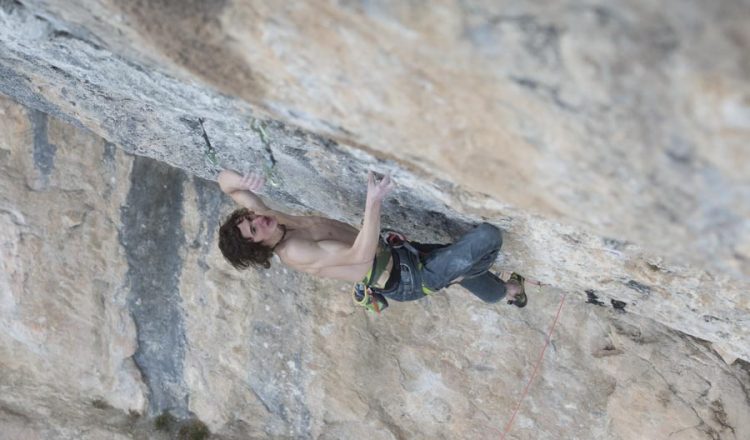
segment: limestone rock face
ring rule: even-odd
[[[564,292],[550,288],[531,290],[532,305],[521,311],[505,305],[487,305],[457,286],[416,303],[394,304],[377,318],[352,304],[347,283],[322,281],[284,269],[276,262],[268,272],[237,272],[225,263],[215,245],[215,230],[231,204],[213,184],[152,160],[131,156],[98,137],[3,98],[1,199],[2,305],[0,344],[0,438],[43,439],[168,438],[154,427],[154,416],[165,412],[203,420],[217,438],[418,439],[449,438],[496,439],[506,427],[528,381]],[[748,434],[750,369],[741,359],[728,366],[708,344],[643,317],[573,300],[570,293],[541,369],[511,429],[512,438],[537,439],[580,438],[745,438]]]
[[[29,106],[84,126],[128,151],[158,159],[202,177],[214,178],[219,166],[243,170],[264,168],[272,174],[271,198],[297,212],[317,211],[357,225],[362,177],[369,168],[392,173],[401,185],[384,222],[419,239],[448,240],[483,218],[506,230],[504,267],[517,270],[586,299],[583,292],[626,303],[629,310],[714,343],[729,356],[750,359],[747,298],[748,184],[744,166],[748,131],[745,124],[746,30],[735,22],[748,14],[746,5],[732,2],[721,7],[653,9],[647,5],[545,8],[518,6],[500,11],[481,2],[471,7],[448,4],[428,10],[445,21],[414,21],[413,29],[406,26],[416,14],[397,6],[273,7],[247,3],[135,3],[125,7],[103,2],[9,2],[3,9],[0,89]],[[703,78],[708,64],[723,93],[695,104],[710,114],[714,102],[726,117],[709,124],[693,118],[685,96],[697,90],[692,79],[681,89],[680,78]],[[437,72],[445,85],[413,84],[422,72]],[[367,115],[357,124],[337,117],[326,103],[339,102],[341,115]],[[336,100],[320,92],[321,86],[352,91]],[[235,18],[258,25],[240,36]],[[261,81],[264,64],[283,82]],[[176,30],[193,26],[199,30],[195,37]],[[710,63],[712,52],[720,50],[722,63]],[[196,77],[232,95],[215,93]],[[327,59],[340,66],[332,79]],[[589,94],[588,82],[598,83],[599,92]],[[588,35],[598,35],[593,46],[586,45]]]
[[[740,0],[686,7],[680,1],[615,3],[458,1],[376,2],[305,2],[291,6],[283,3],[250,1],[187,2],[174,0],[125,2],[76,0],[68,2],[37,2],[54,29],[66,27],[62,42],[96,44],[99,50],[135,58],[183,78],[197,78],[280,119],[347,143],[364,147],[377,157],[387,158],[528,212],[579,225],[598,235],[631,240],[667,256],[749,280],[750,274],[750,182],[744,169],[750,158],[746,145],[750,132],[750,62],[748,58],[750,5]],[[118,91],[138,100],[151,87],[167,87],[152,73],[134,72],[132,81],[110,81],[111,71],[102,70],[88,79],[119,103]],[[95,63],[87,54],[63,54],[78,61],[60,59],[56,66],[76,78]],[[213,120],[199,98],[191,110]],[[220,147],[232,150],[240,146],[232,142]],[[40,57],[44,47],[26,53]]]
[[[579,3],[575,2],[250,2],[252,1],[0,1],[0,83],[2,118],[0,150],[0,438],[160,438],[152,417],[167,411],[181,419],[200,418],[220,438],[499,438],[522,394],[562,297],[566,298],[561,320],[538,375],[512,427],[510,438],[710,438],[750,438],[748,361],[750,357],[750,181],[747,172],[750,119],[748,4],[739,0],[687,6],[682,2]],[[391,172],[400,185],[384,210],[384,224],[424,241],[448,241],[483,219],[504,228],[504,244],[496,269],[514,269],[552,285],[534,293],[526,310],[480,303],[458,287],[413,304],[395,304],[381,317],[370,316],[350,303],[349,286],[285,271],[278,263],[268,272],[235,272],[219,256],[214,232],[231,205],[212,181],[221,165],[242,171],[264,168],[270,180],[265,195],[282,209],[298,213],[318,212],[357,225],[361,219],[366,169]]]
[[[125,265],[121,263],[122,247],[118,241],[120,208],[129,185],[131,159],[111,144],[35,110],[27,110],[3,98],[0,108],[2,119],[0,202],[0,248],[2,255],[0,278],[0,363],[2,367],[3,415],[22,415],[28,420],[18,432],[41,425],[40,438],[51,438],[69,432],[51,421],[67,417],[82,423],[89,415],[74,410],[75,402],[92,408],[92,402],[104,402],[123,411],[143,411],[147,397],[141,374],[131,358],[137,347],[135,326],[126,305]],[[26,438],[12,436],[5,431],[0,438]]]

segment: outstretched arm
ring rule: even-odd
[[[231,170],[222,170],[218,177],[218,182],[223,192],[230,196],[236,203],[257,213],[261,214],[271,211],[262,200],[255,192],[261,189],[265,182],[265,178],[261,175],[253,173],[243,176]]]
[[[381,181],[376,182],[373,172],[369,172],[368,177],[368,190],[364,215],[363,226],[356,238],[352,246],[352,250],[356,261],[371,261],[375,254],[379,243],[381,207],[382,202],[387,194],[392,190],[393,186],[390,176],[386,175]]]

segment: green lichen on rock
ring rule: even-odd
[[[201,421],[196,419],[192,419],[184,423],[180,428],[178,432],[178,440],[204,440],[210,436],[210,432],[207,426]]]
[[[156,429],[160,431],[168,431],[172,429],[176,423],[176,419],[168,412],[164,412],[154,419],[154,424]]]

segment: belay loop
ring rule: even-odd
[[[406,241],[405,235],[394,231],[386,230],[382,234],[383,238],[386,243],[392,247],[397,248],[402,246]]]
[[[410,244],[410,243],[403,234],[392,230],[384,230],[381,235],[382,239],[392,248],[397,249],[402,247],[413,253],[413,254],[420,257],[420,252]]]

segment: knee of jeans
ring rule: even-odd
[[[493,248],[499,249],[502,244],[502,234],[500,229],[495,226],[488,223],[481,223],[477,228],[477,233],[479,233],[482,239],[482,241]]]

